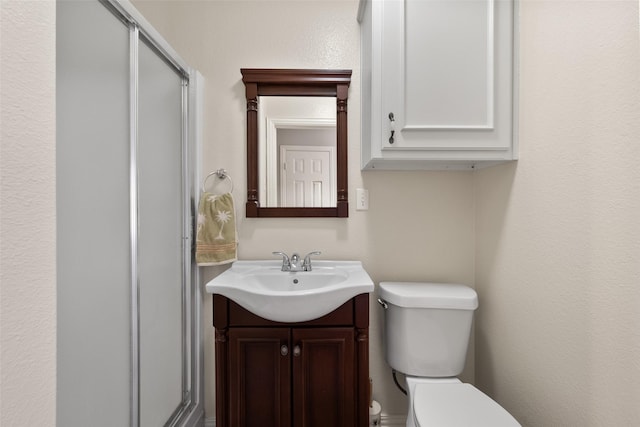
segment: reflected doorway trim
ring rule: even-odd
[[[265,207],[274,207],[278,206],[279,170],[277,138],[277,129],[323,129],[336,127],[336,120],[331,118],[278,118],[266,117],[266,139],[265,144],[259,144],[260,147],[265,146],[265,152],[261,159],[259,170],[264,170],[265,174],[261,174],[259,186],[260,192],[260,200],[266,200]],[[337,193],[335,186],[332,190],[333,205],[335,206],[335,193]]]

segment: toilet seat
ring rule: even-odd
[[[519,423],[503,408],[485,394],[470,384],[462,383],[422,383],[416,385],[413,403],[413,414],[416,426],[421,427],[520,427]]]

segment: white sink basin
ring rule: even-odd
[[[326,315],[356,295],[373,292],[373,283],[359,261],[335,261],[313,260],[311,272],[281,272],[282,261],[237,261],[227,270],[206,284],[207,293],[224,295],[251,312],[268,320],[283,322],[300,322],[312,320]]]

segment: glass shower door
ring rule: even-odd
[[[193,124],[195,74],[143,20],[128,2],[113,0],[57,1],[57,24],[57,219],[58,233],[57,424],[66,427],[168,427],[196,421],[202,412],[201,362],[200,347],[198,276],[191,254],[191,220],[195,187],[193,175],[194,159],[187,131]]]
[[[68,427],[104,427],[129,425],[130,415],[130,269],[131,263],[130,234],[129,53],[129,29],[99,2],[57,1],[56,73],[57,109],[56,173],[57,224],[57,425]]]
[[[184,205],[183,200],[182,96],[183,78],[149,46],[141,41],[138,45],[138,68],[139,72],[138,95],[138,197],[139,239],[138,244],[140,379],[140,426],[145,427],[163,426],[180,407],[183,397],[183,374],[187,374],[184,364],[188,358],[183,359],[183,302],[183,291],[187,289],[185,276],[186,272],[183,242]]]

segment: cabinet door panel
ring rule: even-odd
[[[464,169],[495,164],[517,158],[517,0],[422,0],[384,1],[362,0],[359,18],[362,30],[363,132],[362,169]]]
[[[421,129],[439,128],[456,129],[466,128],[477,129],[493,127],[493,29],[493,3],[489,1],[452,1],[433,0],[428,2],[411,1],[405,2],[405,35],[412,35],[405,38],[405,112],[404,119],[406,127]]]
[[[325,329],[293,329],[293,423],[297,427],[322,427],[326,426],[343,427],[353,427],[355,423],[356,393],[354,349],[355,345],[353,328],[329,328]],[[296,346],[301,350],[297,356]]]
[[[384,141],[384,149],[420,148],[441,149],[480,148],[506,149],[511,145],[512,77],[512,6],[511,2],[490,0],[453,2],[438,0],[427,2],[384,2],[385,28],[387,53],[383,62],[383,101],[382,122],[389,124],[388,113],[394,111],[396,135],[394,144]]]
[[[229,375],[230,425],[236,427],[290,427],[291,407],[290,401],[291,391],[291,367],[289,345],[290,332],[289,328],[230,328],[229,333]]]

